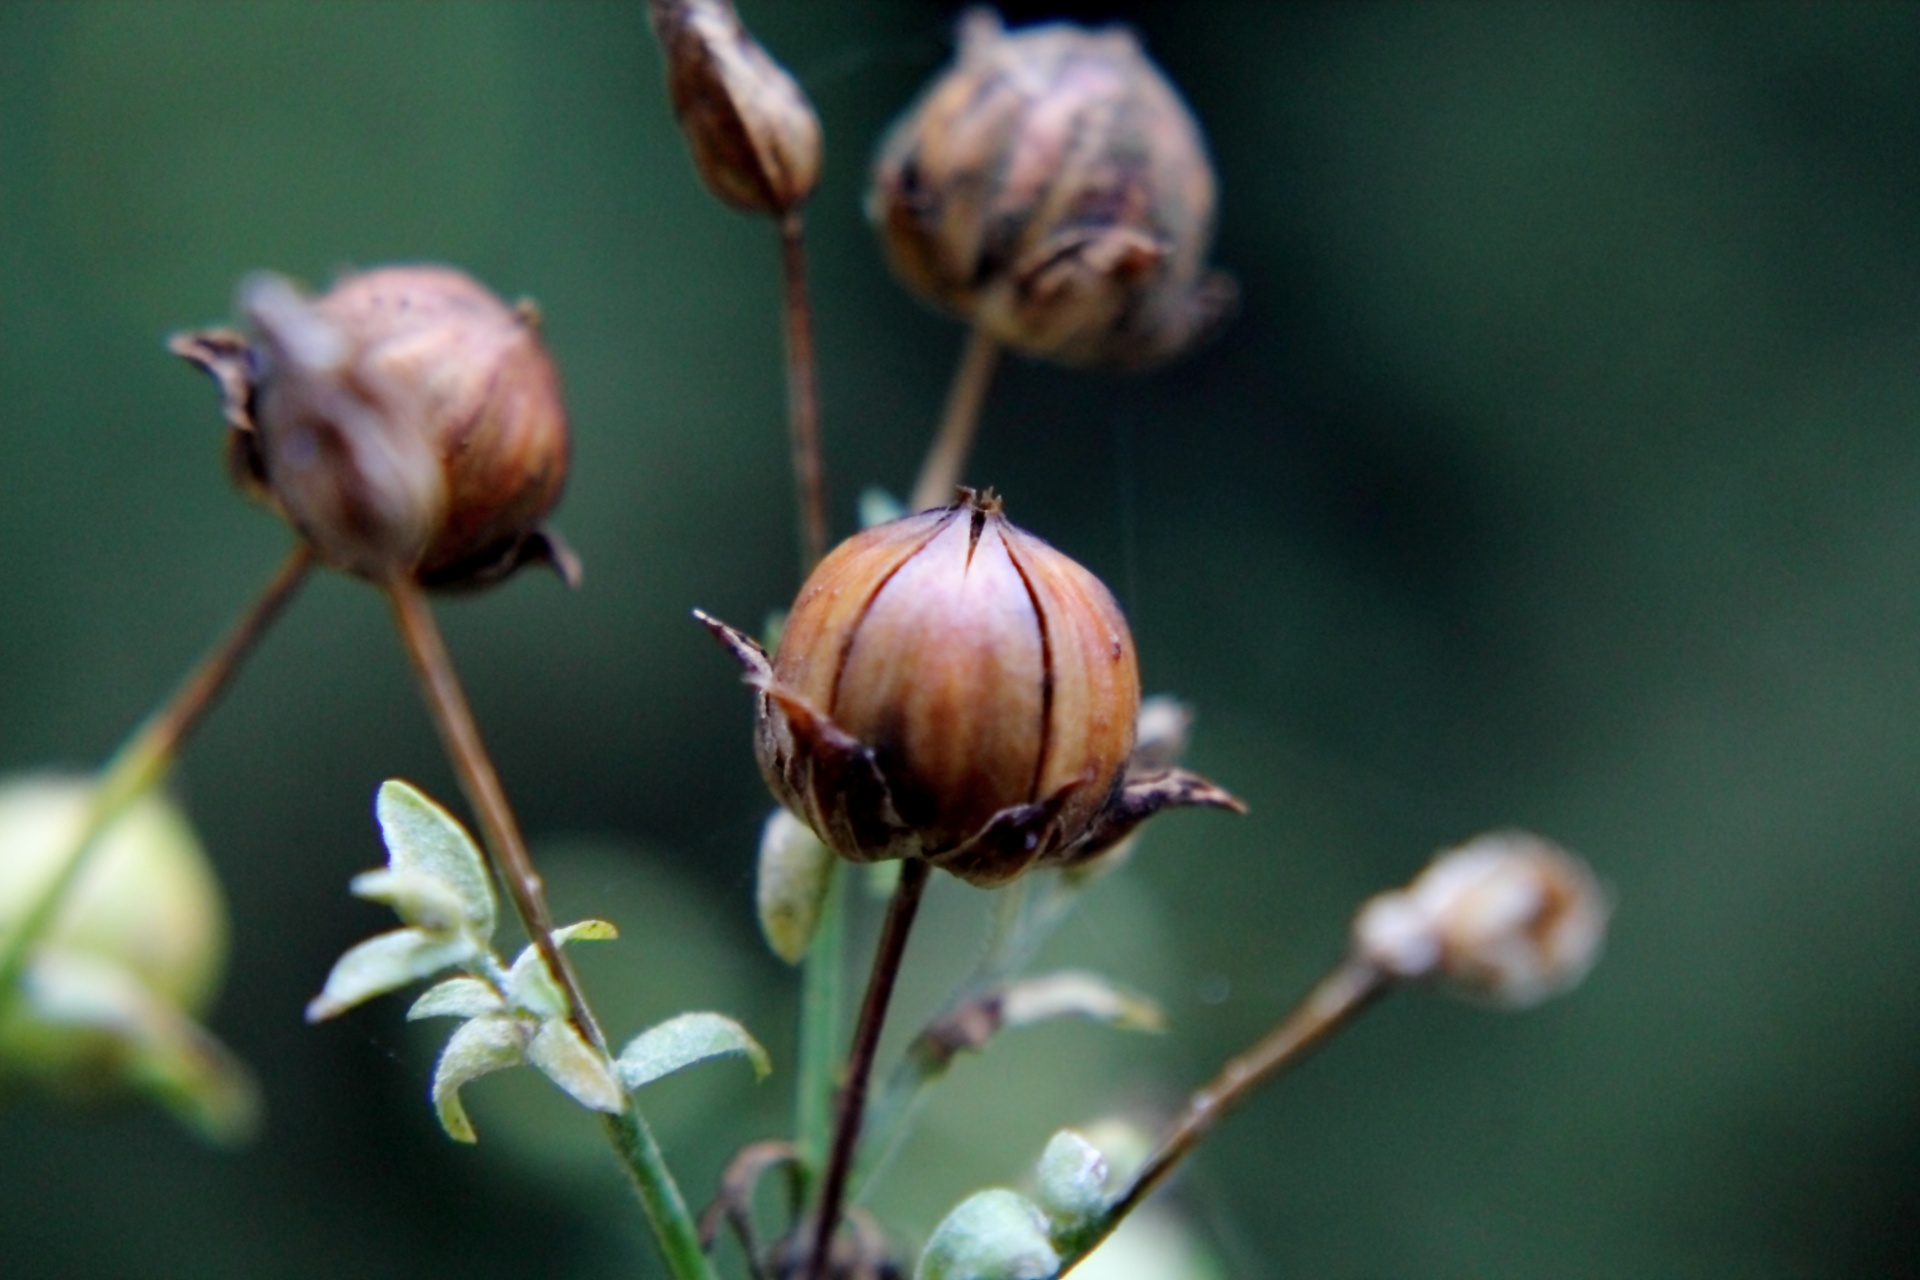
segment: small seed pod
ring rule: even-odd
[[[1609,914],[1608,899],[1585,862],[1541,837],[1523,832],[1500,832],[1482,836],[1440,854],[1405,888],[1377,895],[1356,916],[1352,933],[1357,954],[1384,972],[1403,980],[1436,979],[1458,994],[1512,1008],[1529,1007],[1577,985],[1600,956]]]
[[[1140,697],[1136,658],[1126,621],[1105,586],[1073,560],[1006,521],[999,499],[963,490],[955,503],[867,530],[842,544],[821,563],[800,590],[771,661],[751,638],[699,615],[733,651],[759,693],[755,754],[772,792],[839,854],[858,862],[918,856],[980,886],[1003,884],[1035,864],[1071,864],[1109,847],[1151,813],[1177,804],[1240,808],[1237,799],[1181,769],[1129,770]]]
[[[817,184],[821,165],[821,128],[811,105],[798,84],[743,27],[730,0],[649,0],[650,17],[667,64],[669,96],[701,179],[720,200],[748,212],[782,215],[807,200]]]
[[[345,277],[319,299],[309,299],[282,277],[261,273],[242,282],[239,301],[254,335],[217,330],[178,335],[171,349],[213,375],[223,390],[230,470],[243,490],[276,506],[327,563],[378,581],[410,576],[429,586],[477,586],[496,580],[528,561],[545,560],[572,582],[578,564],[541,522],[558,498],[568,469],[569,439],[556,371],[539,337],[531,307],[509,308],[470,278],[446,267],[389,267]]]
[[[957,60],[889,132],[876,158],[867,208],[895,274],[925,300],[972,323],[1009,348],[1075,366],[1145,368],[1184,352],[1225,318],[1236,296],[1231,278],[1205,267],[1214,218],[1215,181],[1202,135],[1183,101],[1125,28],[1089,30],[1061,22],[1008,33],[990,11],[977,8],[962,19]]]

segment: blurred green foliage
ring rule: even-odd
[[[1018,1177],[1056,1127],[1113,1105],[1152,1114],[1265,1026],[1338,950],[1350,907],[1446,843],[1500,823],[1535,826],[1589,855],[1619,899],[1612,953],[1575,997],[1515,1020],[1422,999],[1397,999],[1231,1123],[1175,1193],[1240,1276],[1896,1276],[1920,1269],[1920,785],[1920,6],[1120,5],[1209,127],[1223,179],[1220,260],[1242,278],[1245,312],[1220,343],[1162,375],[1116,382],[1016,364],[995,388],[973,477],[1003,490],[1016,519],[1102,572],[1131,612],[1150,689],[1178,690],[1202,712],[1193,763],[1251,800],[1252,817],[1172,816],[1055,946],[1164,1000],[1175,1031],[1158,1042],[1076,1025],[1036,1029],[958,1067],[880,1206],[913,1234],[976,1185]],[[213,390],[161,350],[168,331],[226,319],[237,278],[265,266],[323,283],[341,265],[443,259],[543,306],[577,423],[576,471],[557,518],[588,566],[577,595],[535,574],[442,612],[523,822],[551,852],[560,916],[608,915],[625,936],[580,958],[617,1038],[685,1007],[738,1014],[790,1065],[792,979],[754,937],[749,869],[765,798],[747,752],[748,700],[688,608],[751,623],[790,594],[794,573],[771,232],[709,203],[673,132],[641,4],[49,3],[1,1],[0,62],[0,770],[99,761],[266,578],[288,535],[225,488]],[[388,775],[456,796],[374,593],[329,577],[302,598],[199,739],[178,779],[235,904],[235,965],[213,1024],[263,1075],[266,1137],[239,1156],[203,1149],[155,1114],[0,1110],[0,1254],[8,1278],[650,1274],[651,1246],[589,1119],[517,1079],[470,1089],[480,1147],[445,1142],[425,1102],[431,1051],[393,1001],[316,1030],[298,1015],[341,948],[382,924],[344,881],[380,859],[371,798]],[[828,129],[828,180],[810,210],[835,520],[846,531],[861,484],[907,486],[960,337],[889,282],[858,214],[867,147],[945,54],[945,5],[761,2],[745,14],[813,94]],[[648,1106],[696,1199],[734,1145],[778,1130],[791,1079],[712,1070],[656,1085]],[[911,952],[897,1034],[976,952],[982,895],[944,882]]]

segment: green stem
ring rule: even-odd
[[[797,1146],[801,1156],[799,1200],[804,1203],[811,1197],[815,1180],[825,1165],[828,1152],[844,1004],[847,875],[842,874],[836,857],[814,934],[803,965],[797,1076],[796,1119]]]
[[[129,737],[101,769],[70,848],[58,868],[0,946],[0,1019],[4,1018],[35,943],[53,923],[65,898],[79,879],[114,820],[165,776],[190,733],[203,719],[263,633],[295,595],[312,563],[312,552],[303,542],[287,556],[256,600],[215,648],[206,654],[176,692]]]
[[[674,1280],[715,1280],[716,1274],[702,1247],[694,1219],[673,1178],[655,1138],[629,1093],[623,1113],[602,1116],[604,1127],[640,1201]]]
[[[1388,989],[1381,972],[1363,960],[1349,957],[1327,974],[1295,1009],[1251,1048],[1229,1060],[1212,1080],[1195,1092],[1159,1144],[1133,1176],[1126,1188],[1076,1240],[1054,1277],[1064,1276],[1105,1240],[1133,1210],[1137,1208],[1224,1117],[1280,1072],[1297,1064]]]

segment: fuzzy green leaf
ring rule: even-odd
[[[444,934],[473,929],[473,922],[468,918],[469,904],[460,892],[440,877],[416,870],[400,871],[387,868],[360,873],[349,882],[350,891],[356,896],[390,906],[405,923],[429,932]]]
[[[395,873],[418,873],[444,882],[462,903],[462,916],[483,941],[491,937],[496,922],[496,904],[485,862],[470,835],[448,812],[412,786],[400,780],[389,780],[381,786],[375,808],[389,854],[389,866]]]
[[[1011,1190],[999,1188],[979,1191],[955,1207],[933,1232],[915,1270],[913,1280],[1046,1280],[1056,1274],[1062,1261],[1050,1241],[1044,1216],[1034,1204]]]
[[[537,948],[529,944],[518,954],[509,970],[506,988],[507,999],[513,1007],[527,1011],[542,1019],[564,1016],[567,1012],[565,995],[549,972]],[[554,929],[553,936],[556,946],[564,946],[573,941],[594,941],[615,939],[618,935],[616,927],[604,920],[589,919]]]
[[[800,964],[808,950],[839,863],[836,857],[805,824],[783,807],[773,811],[763,827],[758,856],[756,902],[762,934],[775,954],[788,964]]]
[[[467,1018],[507,1012],[507,1005],[491,984],[478,978],[462,976],[445,980],[428,989],[411,1006],[406,1016],[408,1021],[447,1016]]]
[[[1082,1136],[1071,1130],[1060,1130],[1049,1142],[1036,1167],[1036,1202],[1049,1219],[1055,1244],[1070,1241],[1105,1207],[1108,1164],[1103,1154]]]
[[[1098,974],[1076,970],[1064,970],[1009,983],[1003,990],[1001,1010],[1002,1026],[1016,1027],[1065,1016],[1081,1016],[1106,1023],[1120,1030],[1164,1032],[1165,1016],[1155,1001],[1124,989]]]
[[[635,1037],[621,1052],[618,1062],[619,1076],[629,1090],[636,1090],[653,1081],[700,1061],[725,1054],[743,1054],[750,1060],[757,1080],[765,1077],[771,1071],[771,1061],[765,1049],[735,1020],[712,1012],[688,1012],[669,1019]]]
[[[466,1084],[484,1075],[523,1064],[527,1059],[527,1029],[519,1020],[507,1015],[490,1014],[470,1019],[455,1030],[440,1053],[430,1094],[442,1127],[451,1138],[467,1144],[478,1140],[460,1098],[459,1090]]]
[[[315,1022],[331,1018],[373,997],[394,990],[475,958],[481,950],[468,934],[440,935],[413,928],[404,928],[372,937],[347,950],[332,967],[321,993],[305,1008],[306,1021]]]
[[[602,1112],[617,1113],[625,1107],[625,1098],[611,1065],[602,1053],[593,1048],[564,1018],[554,1017],[542,1022],[528,1049],[528,1060],[583,1106]]]

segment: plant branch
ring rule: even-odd
[[[825,555],[828,539],[828,499],[820,434],[816,359],[807,282],[802,216],[796,207],[780,218],[788,410],[793,468],[796,483],[803,576]]]
[[[971,331],[962,352],[934,440],[925,459],[908,504],[910,512],[947,504],[961,479],[975,437],[983,404],[996,370],[1001,348],[995,339],[977,327]]]
[[[1220,1121],[1270,1079],[1298,1063],[1389,988],[1380,970],[1362,960],[1350,956],[1328,973],[1287,1017],[1246,1051],[1230,1059],[1212,1080],[1192,1094],[1185,1108],[1121,1194],[1104,1211],[1055,1274],[1062,1277],[1105,1240],[1132,1211],[1140,1205]]]
[[[640,1201],[674,1280],[716,1280],[716,1273],[701,1244],[696,1223],[652,1133],[629,1092],[625,1097],[625,1111],[600,1117]]]
[[[208,651],[173,695],[130,736],[100,770],[69,851],[0,949],[0,1017],[5,1015],[34,943],[53,922],[67,894],[77,882],[112,822],[165,775],[186,741],[224,691],[260,638],[296,594],[314,561],[310,548],[303,541],[287,555],[256,599],[212,651]]]
[[[884,921],[848,1060],[847,1077],[840,1093],[833,1142],[822,1184],[811,1257],[805,1273],[807,1280],[825,1280],[832,1243],[838,1226],[861,1129],[873,1063],[910,931],[930,874],[930,864],[916,857],[903,860],[899,878]]]

